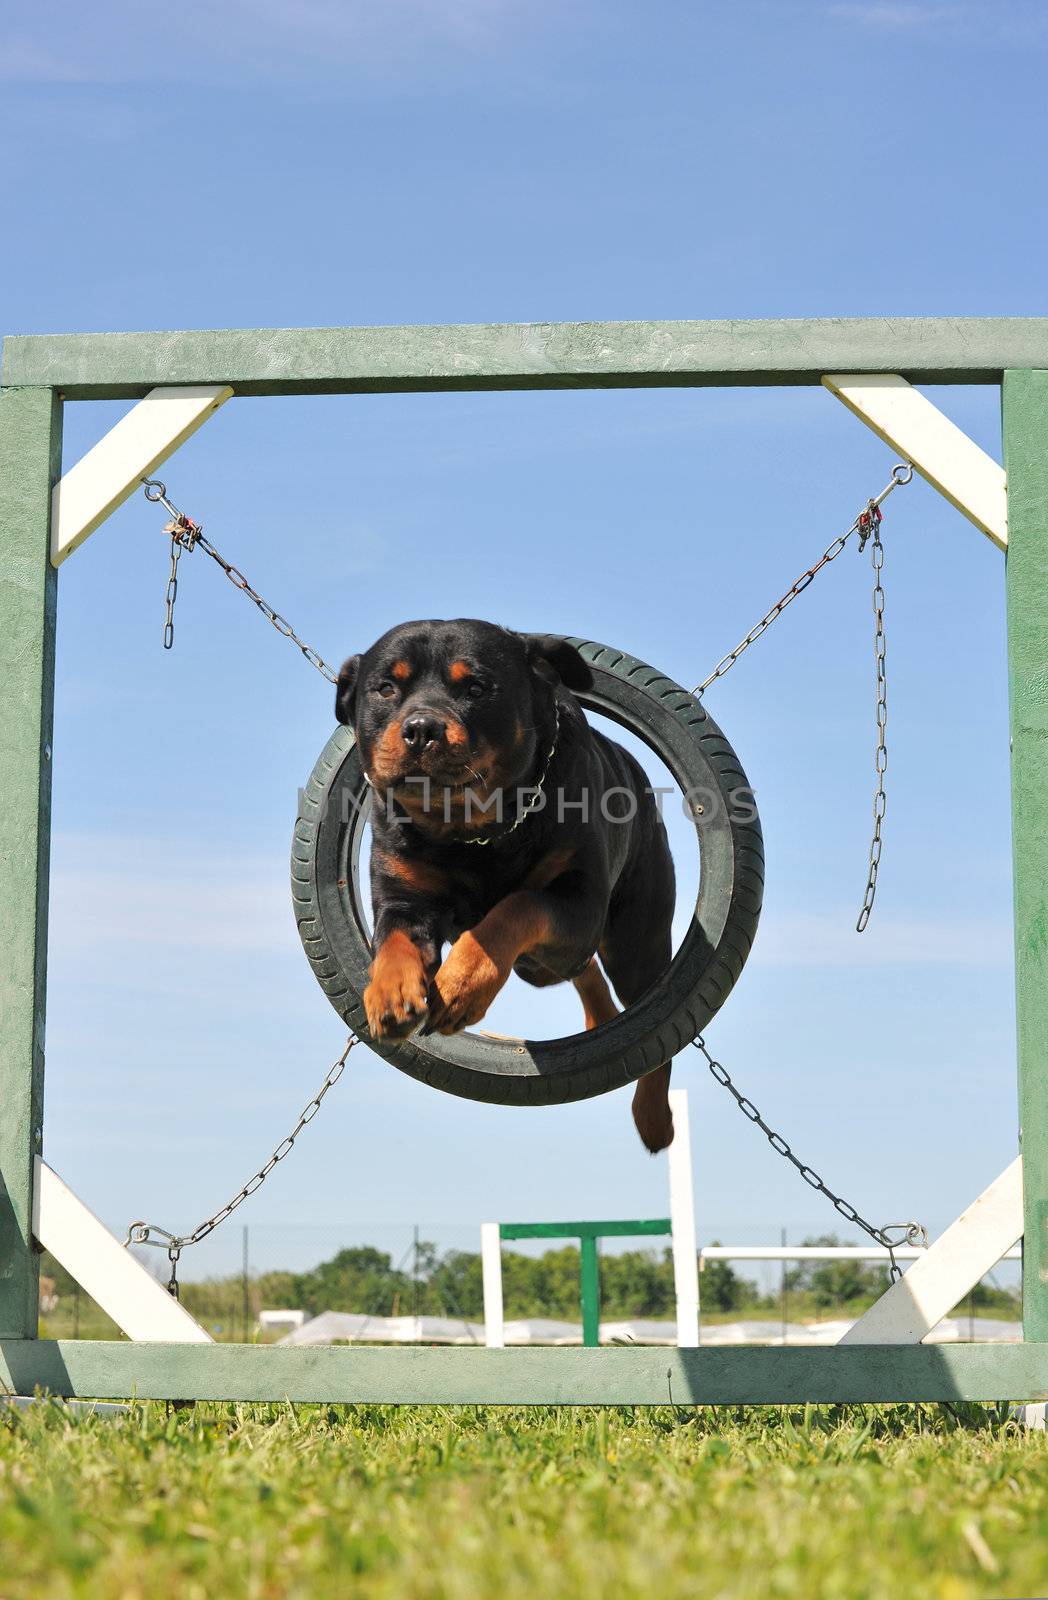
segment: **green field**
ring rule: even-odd
[[[71,1417],[58,1406],[42,1404],[22,1414],[0,1408],[0,1597],[4,1600],[97,1596],[122,1600],[263,1600],[348,1594],[384,1600],[510,1600],[575,1596],[662,1600],[684,1597],[930,1597],[935,1600],[1048,1594],[1048,1438],[1018,1430],[1004,1412],[936,1407],[820,1409],[788,1412],[529,1410],[140,1405],[121,1417]]]

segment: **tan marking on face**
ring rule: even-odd
[[[449,720],[445,725],[445,739],[448,746],[458,752],[468,749],[469,739],[466,729],[462,724],[454,720]]]
[[[441,835],[461,824],[462,810],[461,797],[453,793],[445,800],[445,789],[434,782],[430,786],[427,805],[426,785],[419,782],[408,782],[396,788],[396,802],[422,831],[429,834]]]
[[[455,660],[449,666],[448,673],[450,681],[454,683],[460,683],[472,676],[472,668],[465,660]]]
[[[393,663],[391,670],[391,676],[399,682],[404,682],[410,678],[412,674],[412,670],[410,665],[405,659],[399,659]]]
[[[524,727],[519,717],[515,719],[512,749],[517,752],[521,747],[525,739]]]
[[[398,717],[390,722],[376,740],[371,751],[369,775],[383,782],[388,781],[400,775],[405,752],[405,748],[401,730],[401,722]]]
[[[505,759],[504,753],[485,739],[481,739],[473,746],[470,763],[481,781],[472,780],[472,787],[477,795],[487,797],[500,787],[506,790],[507,803],[512,797],[515,764]]]

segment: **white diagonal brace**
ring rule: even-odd
[[[915,466],[937,490],[1003,550],[1007,548],[1007,513],[1005,470],[902,376],[895,374],[830,374],[822,377],[823,384],[840,399],[883,440]]]
[[[37,1157],[35,1168],[33,1234],[40,1245],[51,1253],[91,1297],[131,1339],[152,1342],[213,1342],[209,1334],[122,1245],[46,1163]]]
[[[233,394],[231,386],[155,387],[81,459],[65,473],[53,489],[51,563],[57,567],[149,476]]]
[[[1022,1157],[1018,1157],[882,1296],[841,1338],[840,1344],[908,1344],[922,1342],[941,1319],[948,1314],[1017,1241],[1023,1234]]]

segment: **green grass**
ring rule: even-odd
[[[0,1598],[7,1600],[97,1596],[122,1600],[261,1600],[350,1594],[368,1600],[534,1600],[802,1596],[809,1600],[1044,1596],[1048,1591],[1048,1441],[980,1408],[811,1409],[793,1412],[531,1410],[201,1406],[175,1410],[147,1403],[118,1418],[76,1417],[43,1403],[25,1414],[0,1411]]]

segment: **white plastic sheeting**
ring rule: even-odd
[[[484,1324],[443,1317],[383,1317],[328,1311],[313,1318],[278,1341],[282,1345],[319,1345],[335,1343],[484,1345]],[[852,1323],[848,1320],[788,1324],[767,1320],[748,1320],[717,1324],[704,1321],[701,1331],[702,1346],[752,1344],[835,1345]],[[991,1342],[1020,1342],[1021,1324],[992,1319],[963,1317],[942,1320],[925,1342],[963,1342],[972,1339]],[[506,1345],[582,1345],[581,1324],[541,1318],[505,1322]],[[636,1344],[676,1346],[676,1326],[672,1321],[632,1320],[601,1323],[600,1336],[603,1345]]]

